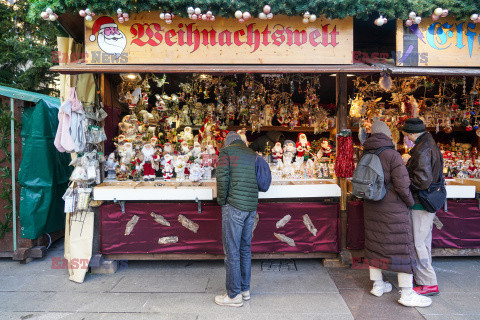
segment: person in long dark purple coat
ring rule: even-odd
[[[393,149],[386,149],[379,154],[384,174],[384,182],[387,189],[385,197],[379,201],[364,200],[365,247],[365,256],[369,264],[370,278],[374,283],[371,293],[376,296],[381,296],[386,292],[392,291],[392,284],[383,281],[382,269],[398,272],[399,285],[402,289],[401,297],[399,303],[406,306],[423,307],[429,306],[432,302],[430,298],[420,296],[413,291],[413,268],[415,263],[415,251],[409,207],[413,206],[414,202],[410,189],[410,179],[405,165],[399,152]],[[384,122],[378,120],[373,123],[371,136],[364,142],[365,151],[372,151],[384,147],[393,147],[391,131]]]

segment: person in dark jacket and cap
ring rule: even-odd
[[[365,249],[365,256],[369,264],[370,278],[374,283],[371,293],[376,296],[380,296],[392,290],[392,284],[383,281],[382,269],[398,272],[398,281],[401,288],[401,296],[398,302],[403,305],[413,307],[427,307],[432,303],[431,299],[417,294],[413,289],[413,270],[415,262],[415,251],[411,224],[409,214],[409,208],[414,202],[410,189],[410,181],[408,173],[400,154],[393,147],[392,134],[386,123],[376,120],[372,126],[372,134],[364,143],[365,152],[372,152],[383,147],[390,147],[378,154],[384,174],[384,181],[387,191],[383,199],[378,201],[364,200]]]
[[[421,119],[417,118],[411,118],[406,120],[402,129],[404,133],[416,145],[409,151],[410,157],[407,163],[407,169],[409,173],[411,181],[411,188],[415,203],[411,208],[414,241],[417,257],[417,265],[415,269],[415,282],[419,285],[413,289],[421,295],[437,295],[439,291],[436,275],[432,265],[431,247],[432,243],[432,231],[435,212],[427,212],[420,202],[418,196],[418,191],[428,189],[432,183],[440,182],[443,175],[443,157],[439,148],[430,133],[426,131],[425,125]]]
[[[216,174],[217,186],[217,202],[222,208],[222,238],[225,255],[226,279],[227,294],[215,296],[215,303],[225,306],[239,307],[243,305],[243,300],[250,300],[251,262],[251,240],[258,202],[258,187],[255,166],[257,154],[243,142],[240,135],[234,131],[230,131],[227,135],[223,147],[220,151]]]

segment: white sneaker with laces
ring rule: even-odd
[[[392,291],[392,287],[391,283],[387,282],[384,282],[380,284],[374,284],[372,290],[371,289],[370,293],[378,297],[382,296],[385,293],[391,292]]]
[[[246,301],[250,300],[251,296],[250,298],[250,291],[242,291],[241,294],[244,301]]]
[[[229,297],[227,293],[223,295],[219,295],[215,297],[215,303],[219,305],[224,306],[239,307],[243,306],[243,301],[242,296],[243,295],[239,294],[235,297],[233,299]]]
[[[426,307],[431,306],[432,302],[431,298],[417,294],[416,292],[412,290],[412,291],[407,293],[401,292],[401,298],[397,301],[401,304],[408,307]]]

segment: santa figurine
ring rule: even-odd
[[[191,152],[192,156],[196,158],[200,157],[200,156],[202,152],[201,144],[197,141],[198,142],[194,142],[194,146]]]
[[[196,163],[192,165],[190,169],[190,178],[189,176],[190,181],[195,182],[199,181],[204,173],[204,170],[199,163]]]
[[[186,163],[183,156],[178,156],[176,159],[174,164],[176,176],[176,180],[179,181],[184,181],[185,179],[185,173]]]
[[[169,154],[167,153],[164,157],[164,159],[162,163],[163,165],[163,177],[164,181],[170,181],[173,175],[173,157]]]
[[[172,143],[170,142],[166,142],[164,146],[164,152],[165,156],[167,154],[172,155],[174,153],[174,149]]]
[[[154,136],[154,138],[153,136],[150,140],[150,144],[155,148],[157,147],[158,142],[158,138]]]
[[[119,181],[124,181],[128,179],[129,176],[129,172],[128,167],[121,159],[120,164],[116,169],[116,179]]]
[[[131,162],[134,155],[134,153],[133,146],[131,142],[125,142],[122,147],[119,151],[119,155],[121,158],[121,162],[124,164],[129,163]]]
[[[105,166],[105,170],[107,173],[107,179],[115,179],[116,176],[115,171],[116,169],[119,165],[117,161],[115,159],[115,155],[112,151],[112,153],[110,153],[104,165]]]
[[[296,156],[296,160],[294,160],[298,163],[303,163],[304,155],[305,155],[305,151],[302,145],[298,145],[296,148],[297,153]]]
[[[280,160],[282,159],[283,151],[282,147],[280,142],[276,142],[274,147],[273,147],[271,151],[272,153],[273,158],[273,162],[276,163]]]
[[[296,145],[297,149],[300,146],[302,146],[304,153],[308,153],[310,151],[311,147],[310,143],[307,139],[306,135],[303,133],[299,133],[298,138]]]
[[[320,144],[320,148],[318,152],[317,153],[317,157],[319,158],[326,157],[330,157],[332,152],[332,150],[329,142],[328,139],[324,138],[322,138]]]
[[[283,153],[283,162],[284,164],[291,163],[293,160],[297,151],[295,145],[295,143],[291,140],[285,140],[284,144]]]
[[[242,130],[238,130],[237,132],[240,136],[243,142],[244,142],[248,147],[249,143],[246,136],[246,130],[244,129],[240,129]]]
[[[194,137],[192,130],[192,128],[187,126],[188,127],[185,127],[183,132],[179,134],[179,139],[185,141],[190,145],[193,143]]]
[[[182,155],[186,155],[190,154],[190,147],[187,141],[183,140],[180,144],[180,154]]]
[[[151,144],[147,143],[142,147],[143,160],[141,163],[143,170],[144,180],[147,181],[154,181],[155,179],[155,171],[153,168],[153,161],[158,160],[158,156],[155,152],[155,150]]]

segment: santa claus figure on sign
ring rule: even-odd
[[[283,151],[282,147],[280,142],[276,142],[274,147],[272,149],[273,160],[276,164],[277,163],[279,159],[280,160],[282,159]]]
[[[88,37],[91,42],[97,41],[99,48],[105,53],[113,55],[117,58],[119,58],[126,46],[127,41],[124,33],[118,29],[118,26],[112,18],[107,16],[103,16],[98,18],[95,22],[92,27],[92,34]]]
[[[143,158],[143,162],[141,163],[143,167],[144,180],[147,181],[154,181],[155,179],[155,171],[153,168],[153,164],[155,160],[158,160],[158,155],[156,155],[155,150],[151,144],[148,143],[143,146],[142,150]]]
[[[163,170],[163,177],[164,181],[170,181],[173,175],[173,168],[174,170],[173,162],[173,158],[170,154],[166,154],[162,162]]]

